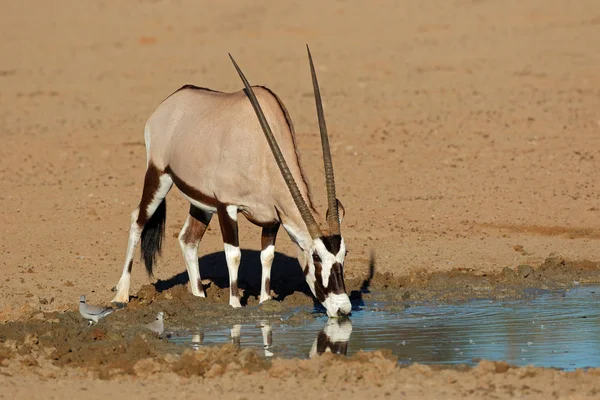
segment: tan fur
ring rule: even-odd
[[[244,92],[224,93],[195,88],[184,87],[166,99],[155,111],[146,124],[148,161],[163,171],[167,170],[179,179],[174,179],[176,185],[180,180],[202,194],[207,203],[217,203],[239,206],[240,211],[250,220],[258,225],[264,226],[280,220],[299,231],[305,232],[306,228],[275,161],[250,103]],[[292,126],[286,111],[275,96],[267,88],[253,87],[259,101],[283,154],[305,200],[310,204],[310,192],[300,165]]]

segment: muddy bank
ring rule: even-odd
[[[481,361],[475,368],[442,369],[417,364],[400,368],[394,359],[381,352],[363,353],[348,359],[327,355],[310,360],[274,360],[270,366],[265,366],[248,352],[235,352],[228,346],[221,349],[207,350],[159,359],[145,358],[133,365],[132,374],[107,373],[110,380],[98,379],[84,371],[43,365],[30,367],[31,361],[21,359],[3,363],[0,369],[0,383],[11,398],[33,398],[42,393],[49,394],[58,387],[62,398],[69,396],[84,396],[91,399],[113,396],[117,398],[133,396],[149,398],[169,398],[175,386],[179,396],[184,397],[203,395],[227,399],[278,397],[284,392],[289,399],[322,398],[403,398],[530,398],[541,399],[570,397],[581,398],[595,398],[600,391],[600,369],[570,372],[529,367],[514,368],[502,362]]]
[[[160,367],[187,376],[194,373],[202,375],[211,369],[211,365],[234,364],[244,368],[265,369],[269,364],[254,352],[229,346],[221,348],[202,347],[194,354],[164,339],[168,332],[191,327],[201,332],[229,328],[235,324],[265,322],[271,324],[297,324],[313,319],[320,314],[313,301],[302,286],[280,300],[272,300],[261,305],[252,297],[248,297],[247,306],[240,309],[232,309],[228,304],[229,290],[211,283],[206,286],[207,299],[196,298],[189,293],[185,283],[160,291],[160,285],[145,285],[131,300],[128,306],[111,314],[92,327],[75,311],[30,314],[18,321],[13,321],[0,325],[0,360],[24,356],[34,366],[40,364],[39,357],[50,360],[54,366],[84,368],[104,377],[122,374],[135,374],[137,363],[157,363]],[[542,290],[564,289],[575,285],[600,281],[600,264],[589,262],[569,262],[554,257],[535,267],[523,265],[505,269],[497,275],[476,274],[471,271],[457,270],[449,272],[400,277],[377,273],[371,267],[372,276],[348,281],[348,288],[355,307],[360,307],[364,300],[381,300],[387,310],[401,309],[417,302],[456,301],[477,298],[521,298]],[[159,311],[164,312],[166,329],[161,337],[142,326],[153,320]],[[153,364],[152,369],[159,368]]]
[[[587,261],[572,262],[559,258],[547,258],[540,266],[522,265],[507,267],[495,274],[478,273],[472,269],[457,269],[447,272],[439,272],[428,274],[412,274],[408,276],[395,276],[389,273],[374,273],[372,278],[365,280],[360,283],[355,280],[349,282],[351,287],[362,287],[362,290],[354,291],[353,296],[393,302],[408,302],[462,301],[472,299],[521,299],[539,292],[566,289],[578,285],[600,282],[600,263]]]

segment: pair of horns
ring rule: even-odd
[[[295,203],[308,229],[312,239],[315,239],[323,236],[321,231],[310,210],[303,198],[284,158],[253,90],[243,73],[230,53],[229,55],[245,87],[247,95],[253,107],[280,170]],[[336,197],[334,175],[329,143],[320,92],[313,62],[309,47],[307,46],[308,54],[311,72],[317,112],[320,130],[325,172],[328,201],[328,214],[327,218],[330,231],[330,235],[340,235],[340,229],[338,203]]]

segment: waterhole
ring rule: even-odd
[[[203,331],[181,330],[167,333],[168,340],[186,346],[194,347],[223,344],[231,342],[242,347],[256,348],[267,357],[273,356],[306,358],[328,351],[340,354],[351,355],[360,350],[390,349],[398,358],[400,363],[415,363],[456,365],[461,364],[474,365],[481,359],[504,361],[517,366],[529,365],[558,368],[566,370],[600,366],[600,286],[579,286],[567,291],[531,294],[527,300],[504,301],[476,300],[452,304],[407,305],[405,309],[397,304],[369,302],[353,312],[349,319],[331,320],[319,315],[303,324],[291,326],[286,324],[284,318],[278,324],[260,321],[250,324],[240,324]]]

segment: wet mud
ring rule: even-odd
[[[471,269],[457,269],[447,272],[439,272],[428,274],[414,274],[398,277],[388,273],[382,274],[374,273],[372,279],[365,280],[362,291],[358,291],[362,297],[392,302],[423,302],[442,301],[446,302],[461,301],[472,299],[522,299],[539,292],[566,289],[579,284],[599,283],[600,279],[600,263],[585,261],[575,262],[567,261],[561,258],[548,258],[539,266],[523,265],[506,267],[498,273],[494,274],[477,273]],[[357,297],[358,293],[354,290],[353,295]],[[357,282],[351,282],[356,286]]]
[[[0,325],[0,361],[24,357],[31,366],[39,365],[41,359],[48,360],[55,366],[82,368],[104,378],[122,374],[137,374],[136,370],[166,370],[186,376],[212,374],[231,368],[235,369],[260,370],[270,368],[271,363],[255,351],[228,345],[220,347],[201,347],[195,352],[164,339],[166,334],[180,329],[193,327],[201,331],[221,330],[234,325],[262,321],[271,325],[284,324],[293,326],[322,316],[322,311],[300,282],[283,297],[273,293],[275,299],[260,305],[253,296],[246,296],[246,306],[240,309],[233,309],[228,305],[229,289],[210,282],[206,286],[207,299],[197,298],[188,293],[187,284],[176,284],[166,288],[157,283],[143,286],[126,307],[115,312],[91,326],[75,311],[31,314],[20,319]],[[479,275],[469,271],[459,270],[443,273],[400,277],[377,273],[375,264],[371,265],[370,274],[362,279],[351,279],[347,283],[354,307],[359,308],[365,302],[383,301],[386,311],[396,311],[421,302],[451,302],[469,299],[520,299],[535,293],[572,287],[579,284],[600,282],[600,264],[589,262],[569,262],[554,257],[535,267],[523,265],[505,269],[497,275]],[[165,312],[165,333],[158,335],[142,326],[153,320],[159,311]]]

